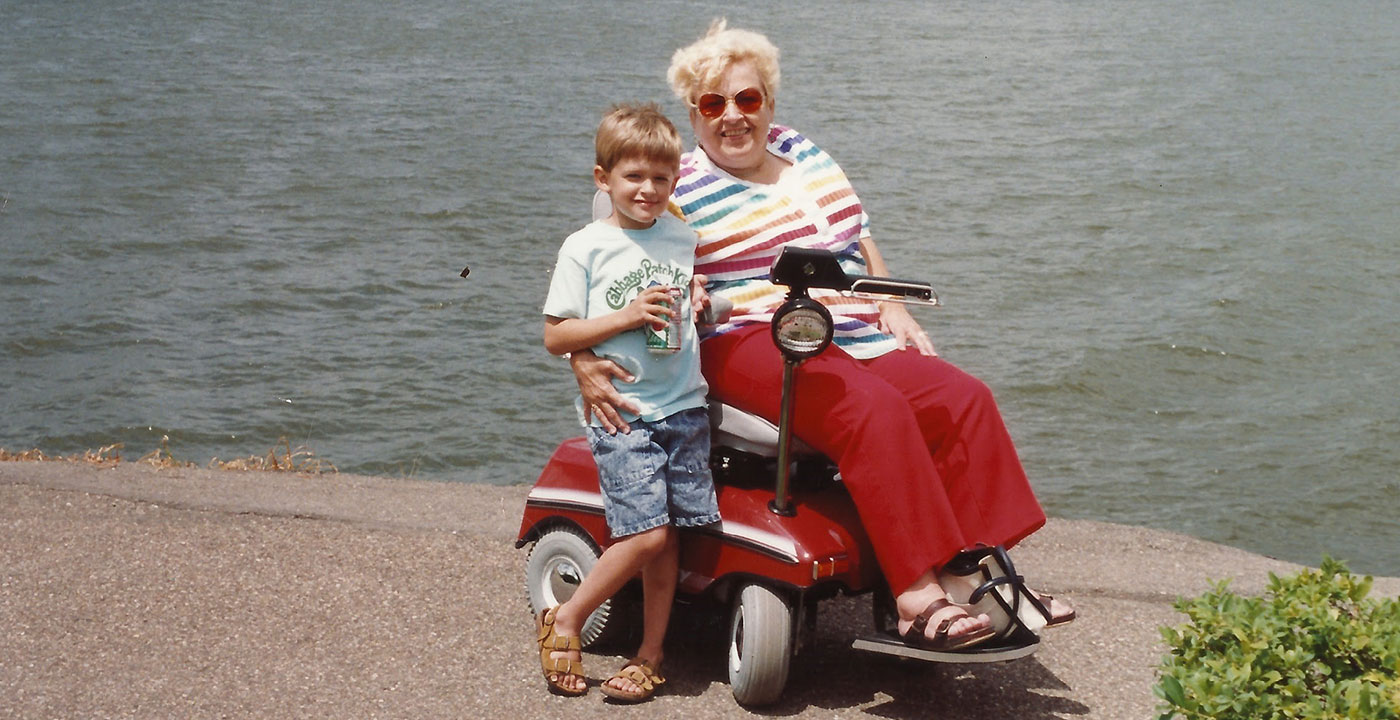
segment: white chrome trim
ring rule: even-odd
[[[765,549],[791,563],[795,563],[799,561],[796,544],[790,537],[781,536],[756,527],[730,521],[721,520],[719,524],[719,533],[727,537],[735,539],[749,545]]]
[[[546,502],[558,502],[591,507],[602,509],[604,505],[601,493],[563,488],[553,488],[534,486],[527,497],[527,501]]]
[[[766,552],[794,565],[799,561],[796,544],[791,538],[775,534],[756,527],[736,522],[721,520],[717,527],[696,528],[702,532],[713,533],[733,542]],[[602,511],[604,507],[602,493],[562,488],[555,488],[534,486],[528,494],[527,501],[540,504],[590,508]]]

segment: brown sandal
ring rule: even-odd
[[[667,681],[660,675],[650,661],[639,658],[633,658],[608,680],[624,679],[636,684],[640,690],[632,692],[613,687],[605,682],[601,687],[602,692],[610,698],[625,703],[639,703],[650,699],[658,687]]]
[[[580,651],[581,658],[581,640],[579,636],[560,636],[553,630],[557,607],[547,609],[541,612],[537,619],[537,641],[540,647],[540,654],[543,674],[552,693],[572,697],[582,696],[588,692],[586,684],[581,690],[565,684],[565,680],[575,677],[583,680],[583,669],[581,660],[551,657],[551,652],[564,651]]]
[[[989,626],[983,629],[956,636],[950,636],[948,631],[952,624],[963,617],[972,617],[965,608],[949,601],[944,597],[930,603],[913,621],[910,628],[900,637],[904,644],[915,648],[933,651],[951,651],[967,648],[991,638],[996,633],[995,629]],[[925,634],[928,623],[935,614],[949,607],[956,607],[963,615],[946,618],[938,625],[932,638],[928,638]]]

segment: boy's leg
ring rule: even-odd
[[[671,613],[678,580],[679,532],[672,526],[667,526],[666,542],[662,549],[643,570],[644,608],[644,624],[643,637],[637,656],[659,664],[663,658],[663,644]]]
[[[672,534],[670,526],[661,526],[620,539],[606,550],[569,600],[559,607],[555,616],[555,629],[558,634],[567,636],[578,635],[590,614],[603,602],[614,595],[634,576],[667,550],[668,536]],[[568,657],[574,654],[571,650],[551,653],[551,657]],[[577,678],[577,684],[582,687],[583,678]]]
[[[666,526],[666,541],[662,549],[642,570],[643,594],[643,637],[635,657],[650,661],[653,667],[659,667],[664,658],[664,640],[668,625],[678,579],[679,533],[673,526]],[[606,683],[629,693],[640,691],[640,687],[627,678],[614,676]]]
[[[666,638],[666,628],[671,622],[671,608],[676,599],[676,582],[680,573],[680,535],[676,528],[667,526],[666,531],[666,545],[641,571],[641,589],[643,593],[643,625],[641,629],[641,646],[637,650],[637,656],[656,664],[660,663],[665,652],[662,646]]]
[[[669,513],[672,519],[665,548],[643,570],[644,629],[641,644],[634,657],[647,661],[655,668],[659,668],[664,659],[664,643],[678,583],[680,532],[677,526],[694,527],[717,522],[720,518],[716,495],[709,467],[710,448],[708,412],[702,407],[676,413],[653,425],[655,442],[667,452],[665,467]],[[624,674],[634,666],[628,665],[605,684],[627,695],[638,695],[644,690]]]

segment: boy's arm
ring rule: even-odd
[[[673,311],[661,302],[669,300],[669,287],[657,285],[644,290],[630,303],[620,310],[593,318],[561,318],[547,315],[544,330],[544,345],[551,354],[560,355],[590,348],[613,336],[640,326],[647,322],[664,323],[668,321]]]
[[[591,347],[629,328],[621,326],[620,311],[605,316],[591,319],[545,317],[544,343],[547,350],[554,355],[563,355]]]

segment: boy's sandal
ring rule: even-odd
[[[906,646],[933,651],[952,651],[971,647],[992,637],[997,631],[991,626],[954,636],[949,635],[949,628],[958,620],[971,617],[966,608],[951,602],[944,597],[930,603],[913,621],[909,629],[900,638]],[[935,614],[950,607],[959,609],[960,614],[945,618],[940,622],[931,638],[925,634],[929,622]]]
[[[650,662],[639,657],[631,659],[601,687],[602,692],[610,698],[625,703],[638,703],[650,699],[658,687],[667,681]],[[629,691],[614,687],[607,683],[614,679],[624,679],[638,686],[636,691]]]
[[[575,660],[565,657],[551,657],[552,652],[580,651],[581,658],[581,640],[579,636],[563,636],[556,633],[554,627],[556,608],[550,608],[541,612],[537,619],[537,641],[540,647],[540,654],[543,674],[552,693],[573,697],[580,696],[588,693],[586,683],[580,690],[565,682],[574,678],[583,680],[583,669],[581,660]]]

